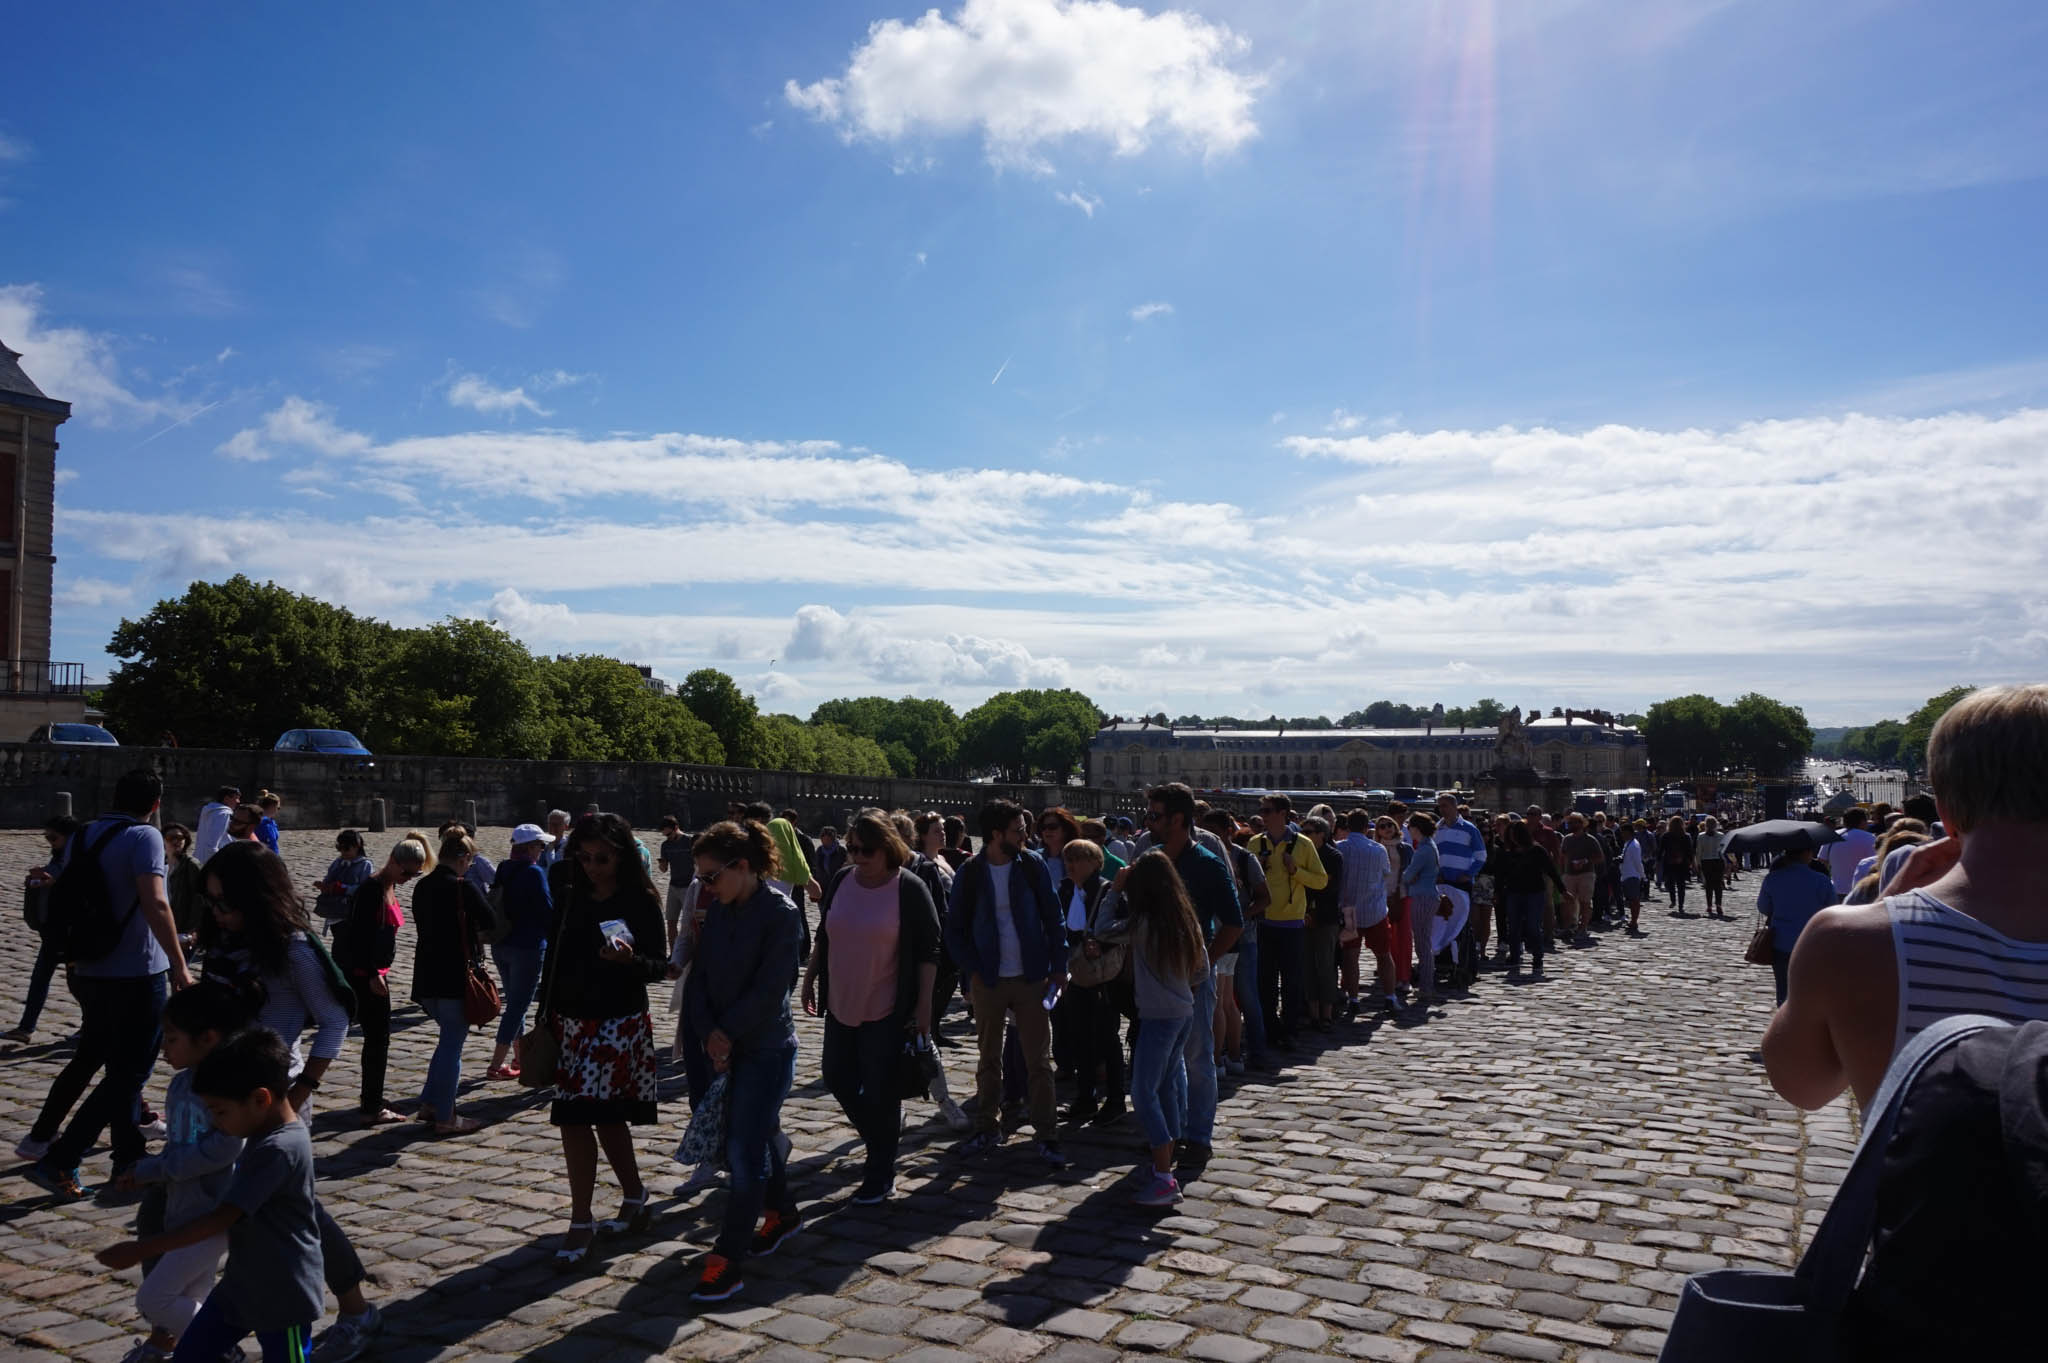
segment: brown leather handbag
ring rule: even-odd
[[[462,1003],[465,1020],[471,1027],[480,1027],[493,1021],[502,1013],[502,1000],[498,988],[485,967],[477,960],[470,958],[467,962]],[[470,887],[458,879],[457,886],[459,942],[467,955],[471,939],[463,897]]]
[[[1761,919],[1744,952],[1744,962],[1760,965],[1771,965],[1774,958],[1774,935],[1768,919]]]

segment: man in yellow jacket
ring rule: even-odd
[[[1265,831],[1253,836],[1248,846],[1265,868],[1271,902],[1260,930],[1259,995],[1265,1010],[1268,1042],[1275,1047],[1292,1047],[1295,1030],[1306,1015],[1305,924],[1308,891],[1326,888],[1329,876],[1313,843],[1293,828],[1291,800],[1283,794],[1263,796],[1259,809]],[[1280,998],[1284,986],[1284,1022]]]

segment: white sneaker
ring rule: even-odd
[[[138,1131],[144,1136],[151,1139],[162,1140],[168,1137],[168,1128],[166,1122],[160,1116],[148,1123],[138,1125]]]
[[[940,1102],[939,1110],[948,1128],[956,1133],[969,1131],[973,1124],[972,1119],[956,1101],[949,1098]]]
[[[15,1156],[26,1161],[40,1161],[48,1151],[51,1142],[38,1140],[31,1136],[23,1139],[15,1148]]]

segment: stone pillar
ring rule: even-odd
[[[462,818],[466,825],[472,828],[478,827],[478,804],[475,799],[464,800]]]
[[[384,797],[377,797],[372,799],[367,831],[374,833],[384,833],[387,829],[387,807]]]
[[[73,817],[73,797],[70,791],[59,791],[54,793],[50,809],[50,817]]]

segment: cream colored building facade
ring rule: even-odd
[[[1091,743],[1087,784],[1107,789],[1131,789],[1177,780],[1199,789],[1475,788],[1479,777],[1496,769],[1499,732],[1494,728],[1259,730],[1161,727],[1140,721],[1106,725]],[[1636,729],[1577,720],[1541,718],[1524,725],[1534,771],[1538,777],[1566,777],[1579,789],[1641,787],[1648,778],[1647,747]]]

